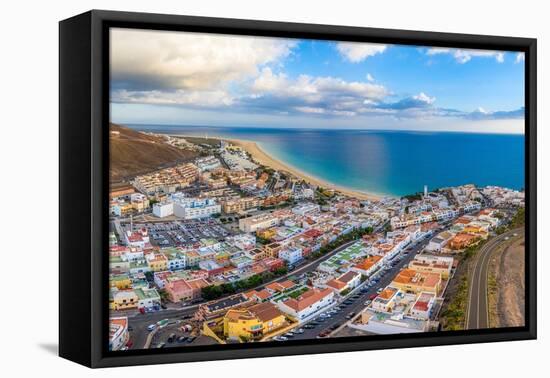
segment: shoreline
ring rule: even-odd
[[[334,184],[310,174],[304,172],[296,168],[273,157],[264,151],[256,142],[248,140],[228,138],[224,137],[213,136],[210,138],[224,140],[242,148],[248,152],[256,162],[279,171],[285,171],[313,185],[322,187],[339,192],[350,197],[354,197],[361,200],[377,201],[385,197],[381,195],[359,191]],[[166,134],[172,137],[180,137],[185,139],[185,137],[198,137],[196,136],[188,135]]]

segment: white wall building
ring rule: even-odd
[[[279,258],[280,258],[286,261],[290,264],[294,264],[300,261],[303,257],[301,248],[293,247],[289,247],[284,249],[279,252]]]
[[[316,289],[311,289],[306,292],[296,299],[292,298],[289,298],[283,301],[278,302],[277,305],[280,310],[292,316],[301,321],[331,305],[334,303],[334,293],[331,289],[327,288],[322,290]]]
[[[153,206],[153,214],[157,217],[162,218],[173,215],[174,213],[174,204],[171,202],[164,202],[160,203],[155,203]]]
[[[321,207],[317,204],[313,203],[305,203],[299,205],[292,208],[292,212],[295,214],[303,216],[313,213],[319,212]]]
[[[178,193],[171,196],[171,198],[174,204],[174,215],[181,218],[188,219],[196,219],[208,217],[212,215],[221,213],[221,205],[217,204],[215,200],[208,198],[204,199],[184,197]]]

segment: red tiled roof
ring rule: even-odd
[[[321,290],[315,289],[311,289],[306,292],[296,299],[290,298],[283,302],[286,305],[296,311],[301,311],[306,308],[321,300],[331,294],[332,294],[332,290],[328,288]]]

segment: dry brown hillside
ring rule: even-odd
[[[110,124],[110,178],[111,182],[116,182],[133,176],[178,163],[188,161],[198,156],[198,152],[179,149],[168,144],[161,138],[142,133],[120,125]]]

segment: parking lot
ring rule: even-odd
[[[151,243],[162,248],[192,245],[198,242],[202,239],[214,239],[220,241],[224,240],[228,236],[232,235],[232,232],[227,229],[216,219],[205,219],[203,220],[181,220],[165,222],[137,223],[133,225],[134,230],[145,227],[149,234]],[[125,223],[121,225],[124,231],[131,229],[129,223]]]

